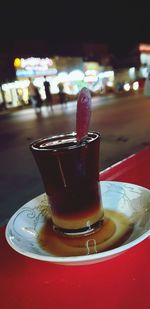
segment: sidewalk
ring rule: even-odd
[[[100,96],[96,96],[92,97],[92,107],[110,105],[112,100],[115,98],[116,100],[120,100],[120,98],[122,98],[124,99],[135,94],[128,93],[123,95],[111,93],[112,94],[108,94]],[[4,116],[9,116],[13,113],[20,112],[27,110],[33,110],[33,107],[29,105],[24,106],[12,107],[11,107],[6,110],[0,111],[0,119],[6,117]],[[53,109],[58,112],[58,111],[62,112],[63,107],[65,107],[66,106],[68,111],[71,110],[75,110],[77,101],[75,100],[73,101],[68,101],[68,102],[63,104],[63,106],[59,103],[53,105]],[[42,109],[47,109],[45,102],[43,102]]]

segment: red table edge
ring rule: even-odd
[[[150,146],[148,146],[138,152],[136,152],[110,166],[104,170],[100,171],[99,176],[99,180],[117,181],[116,178],[119,178],[119,181],[124,181],[124,177],[125,178],[129,178],[129,181],[129,182],[137,184],[142,186],[142,179],[138,179],[136,182],[136,177],[134,177],[134,181],[130,179],[130,178],[131,177],[127,177],[127,172],[131,172],[131,170],[137,170],[137,167],[144,168],[148,176],[149,174],[150,176],[150,164],[146,165],[145,165],[148,160],[149,163],[150,159]],[[146,181],[148,180],[144,181],[144,186],[150,189],[150,180]],[[120,168],[121,165],[121,170]],[[126,177],[125,176],[126,173]]]

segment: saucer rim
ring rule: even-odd
[[[91,262],[94,263],[103,261],[106,258],[112,258],[115,256],[120,254],[137,245],[143,241],[148,237],[150,236],[150,230],[147,231],[134,240],[126,244],[120,246],[116,248],[105,251],[92,254],[88,255],[74,256],[65,257],[61,256],[47,255],[42,255],[34,253],[31,253],[27,251],[21,249],[12,242],[9,235],[9,230],[11,222],[25,205],[29,204],[38,198],[40,198],[46,193],[42,193],[29,201],[20,207],[11,217],[8,222],[6,226],[5,233],[5,237],[8,243],[12,249],[24,256],[34,259],[43,261],[50,262],[57,264],[71,264],[75,263],[79,264],[80,263],[87,264]],[[126,182],[112,181],[99,181],[99,185],[101,183],[108,183],[121,184],[130,185],[135,187],[139,187],[143,190],[148,192],[150,195],[150,190],[147,188],[134,184]]]

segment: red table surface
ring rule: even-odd
[[[120,255],[110,260],[91,265],[75,266],[64,266],[32,259],[19,254],[12,249],[7,243],[4,235],[5,227],[1,227],[0,233],[0,308],[5,309],[14,308],[18,309],[33,308],[110,308],[116,309],[141,308],[145,309],[150,308],[150,268],[149,264],[150,238],[148,238],[139,244]],[[137,184],[145,187],[150,188],[150,148],[147,148],[100,173],[100,180],[124,181]]]

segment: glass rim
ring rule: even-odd
[[[75,133],[77,132],[71,131],[73,132],[69,132],[61,134],[53,135],[37,139],[30,144],[29,146],[31,150],[35,151],[46,152],[50,152],[54,153],[59,152],[65,150],[63,151],[71,150],[84,147],[92,142],[96,141],[97,139],[101,139],[101,136],[99,132],[95,131],[90,131],[88,132],[88,136],[92,135],[92,133],[96,137],[90,140],[85,138],[86,139],[81,140],[81,142],[77,142],[77,141],[72,145],[65,146],[57,145],[55,149],[55,145],[50,148],[40,148],[37,146],[36,148],[36,145],[40,144],[40,143],[48,140],[51,141],[59,139],[66,137],[68,137],[68,141],[69,141],[69,137],[75,138],[77,134]]]

